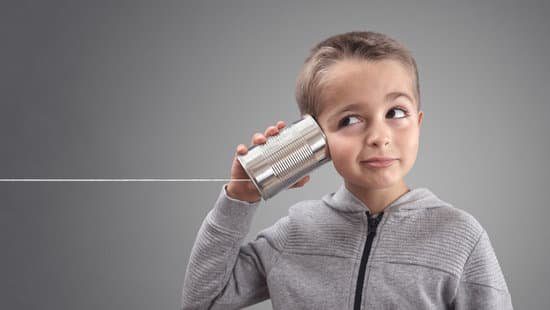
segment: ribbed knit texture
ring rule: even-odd
[[[369,209],[343,185],[335,192],[325,195],[319,200],[302,201],[290,207],[288,215],[258,234],[254,241],[243,243],[257,206],[262,202],[248,203],[230,198],[223,187],[213,208],[203,222],[192,250],[183,285],[182,309],[238,309],[270,298],[274,309],[352,309],[359,266],[367,234],[368,224],[365,212]],[[512,309],[511,297],[487,233],[473,216],[441,200],[426,188],[417,188],[406,193],[387,206],[378,227],[368,260],[362,295],[362,305],[368,309]]]

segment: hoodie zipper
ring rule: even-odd
[[[373,240],[376,235],[376,231],[377,227],[383,216],[383,211],[374,219],[369,212],[370,211],[366,211],[368,222],[368,227],[367,239],[365,243],[360,265],[357,281],[355,295],[354,310],[360,310],[361,308],[362,295],[365,277],[366,267],[372,244]]]

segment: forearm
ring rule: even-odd
[[[236,200],[229,197],[223,189],[212,210],[208,213],[201,226],[191,252],[183,285],[182,308],[207,308],[220,294],[228,282],[243,239],[248,233],[253,216],[260,202],[250,203]]]

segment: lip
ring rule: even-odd
[[[383,157],[373,156],[375,157],[367,158],[369,159],[365,160],[365,162],[378,161],[388,161],[393,160],[396,158],[387,157]]]
[[[370,159],[367,161],[365,161],[361,162],[371,167],[379,168],[383,168],[388,167],[392,165],[396,159],[388,158],[384,158],[386,159]]]

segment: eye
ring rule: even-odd
[[[339,128],[341,127],[345,127],[349,125],[350,124],[347,124],[346,120],[353,118],[357,119],[356,117],[352,115],[347,115],[349,116],[346,116],[340,121],[338,126]]]
[[[407,117],[408,113],[407,115],[407,110],[403,108],[399,107],[395,107],[390,110],[391,111],[401,111],[403,115],[402,117],[397,117],[397,119],[398,119],[402,118]],[[392,114],[395,115],[395,113]],[[388,113],[391,114],[393,113]]]
[[[398,119],[404,118],[408,116],[407,111],[406,109],[399,107],[395,107],[391,109],[389,113],[388,111],[388,115],[392,115],[389,118]],[[347,120],[355,118],[356,119],[358,118],[354,115],[350,115],[343,117],[341,121],[339,123],[338,128],[345,127],[346,127],[351,123],[347,121]],[[398,117],[394,117],[395,115],[399,115],[402,114],[402,116]],[[393,112],[391,111],[399,111],[401,112]]]

